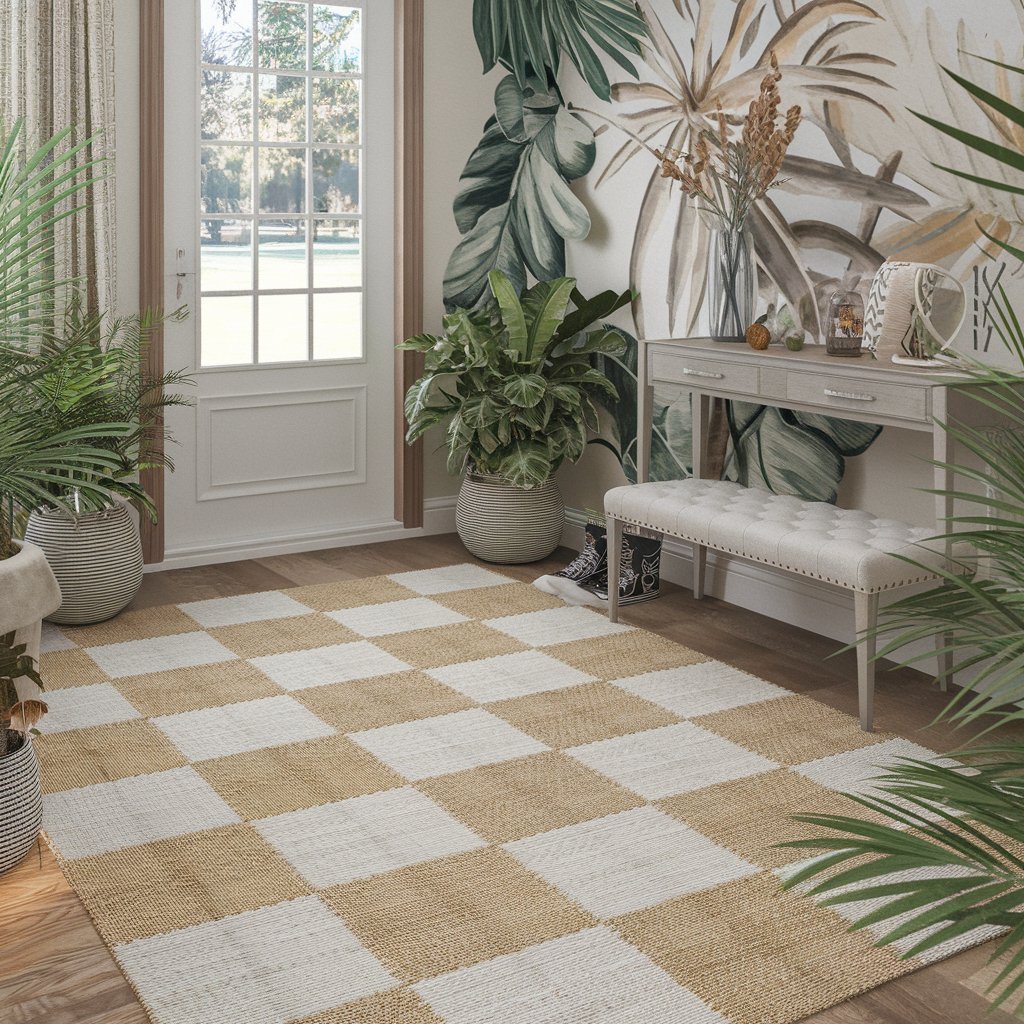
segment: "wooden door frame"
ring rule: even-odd
[[[424,310],[424,0],[396,0],[396,87],[395,152],[396,168],[395,237],[395,321],[396,343],[423,332]],[[408,529],[422,527],[424,516],[424,439],[410,446],[403,441],[407,425],[404,413],[404,395],[422,372],[423,360],[421,354],[396,350],[395,369],[395,453],[395,518]]]
[[[396,0],[396,81],[395,326],[396,342],[423,331],[423,149],[424,0]],[[165,0],[140,0],[140,254],[139,305],[142,310],[161,310],[165,301],[164,175],[164,26]],[[423,442],[405,446],[404,394],[421,372],[422,359],[416,353],[395,352],[395,518],[409,529],[422,527],[424,484]],[[164,514],[165,506],[164,469],[156,467],[142,471],[141,482],[155,504],[158,518],[155,524],[144,517],[141,526],[144,560],[149,564],[163,562],[165,550]],[[155,376],[163,375],[164,342],[162,329],[154,330],[144,360],[144,371]]]
[[[164,204],[164,0],[142,0],[140,7],[140,91],[139,100],[140,122],[140,204],[139,305],[143,311],[163,309],[165,301]],[[144,559],[147,564],[163,562],[165,550],[164,512],[165,500],[164,468],[158,466],[141,471],[140,481],[156,507],[156,523],[144,515],[140,523]],[[143,372],[154,377],[162,377],[164,364],[164,337],[162,327],[157,327],[152,333],[143,360]],[[162,435],[158,442],[159,453],[163,451]]]

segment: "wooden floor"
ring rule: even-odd
[[[145,1024],[147,1018],[94,929],[86,913],[47,851],[34,856],[0,880],[0,1021],[7,1024]],[[709,598],[699,603],[678,588],[668,587],[659,600],[624,610],[624,619],[851,714],[858,713],[853,655],[832,657],[836,643]],[[453,535],[149,574],[133,607],[153,606],[473,561]],[[978,978],[990,954],[985,946],[917,972],[809,1019],[815,1024],[980,1024],[1008,1024],[1013,1018],[1002,1012],[987,1013]],[[949,729],[928,727],[944,703],[943,696],[916,672],[881,673],[876,701],[877,728],[898,732],[936,750],[951,750],[964,741]],[[526,581],[563,564],[572,553],[561,551],[547,563],[501,570]]]

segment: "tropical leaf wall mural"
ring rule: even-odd
[[[644,145],[687,151],[695,134],[712,124],[719,106],[734,120],[744,113],[774,53],[781,65],[783,101],[801,105],[805,120],[783,168],[783,185],[760,201],[751,218],[763,305],[782,301],[809,335],[821,337],[821,306],[839,283],[866,291],[876,268],[888,257],[940,263],[955,271],[979,299],[972,336],[980,353],[992,338],[983,300],[997,279],[1006,285],[1017,273],[998,259],[992,238],[1020,247],[1021,195],[992,189],[941,170],[962,157],[957,140],[943,136],[914,113],[946,123],[985,124],[992,144],[1015,144],[1021,128],[943,73],[943,66],[1007,102],[1020,100],[1022,82],[998,66],[1007,39],[1016,58],[1024,32],[1024,7],[1016,0],[990,0],[976,30],[959,0],[529,0],[475,0],[475,26],[485,69],[497,65],[509,71],[497,92],[498,109],[466,171],[455,210],[463,238],[449,268],[446,300],[469,305],[484,293],[487,272],[497,266],[516,281],[565,271],[566,249],[573,274],[592,290],[629,283],[638,294],[632,308],[634,333],[647,338],[701,334],[707,275],[708,224],[667,179]],[[868,450],[879,430],[733,402],[723,414],[721,436],[730,439],[725,472],[741,482],[834,501],[849,457]],[[633,478],[635,353],[607,368],[625,399],[608,411],[599,445],[614,451],[627,478]],[[690,463],[688,410],[668,394],[657,403],[653,474],[679,477]],[[1009,172],[977,153],[965,171],[985,180]],[[594,223],[602,224],[602,237],[583,242]],[[610,477],[593,484],[597,490],[618,482]]]

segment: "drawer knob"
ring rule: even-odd
[[[824,388],[824,394],[829,397],[862,402],[872,402],[876,401],[876,396],[869,394],[842,391],[829,388]]]
[[[686,376],[715,379],[723,379],[725,374],[715,372],[693,369],[684,367],[681,372]]]

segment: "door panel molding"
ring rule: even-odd
[[[424,72],[424,0],[396,0],[396,236],[395,240],[396,274],[395,332],[397,342],[423,332],[424,316],[424,107],[423,94]],[[421,374],[423,361],[421,354],[396,350],[395,369],[395,518],[408,529],[423,527],[424,518],[424,475],[423,438],[411,446],[405,444],[404,398],[408,389]]]
[[[197,453],[197,501],[204,501],[360,484],[366,482],[366,387],[360,385],[271,393],[231,394],[200,397],[197,411],[200,435],[205,439]],[[287,416],[259,417],[255,410],[303,410],[299,430],[287,430]],[[264,437],[292,438],[305,430],[308,441],[303,447],[290,440],[277,451]],[[314,408],[319,406],[323,421],[313,424]],[[257,421],[265,419],[262,429]],[[331,444],[324,443],[331,434]]]

